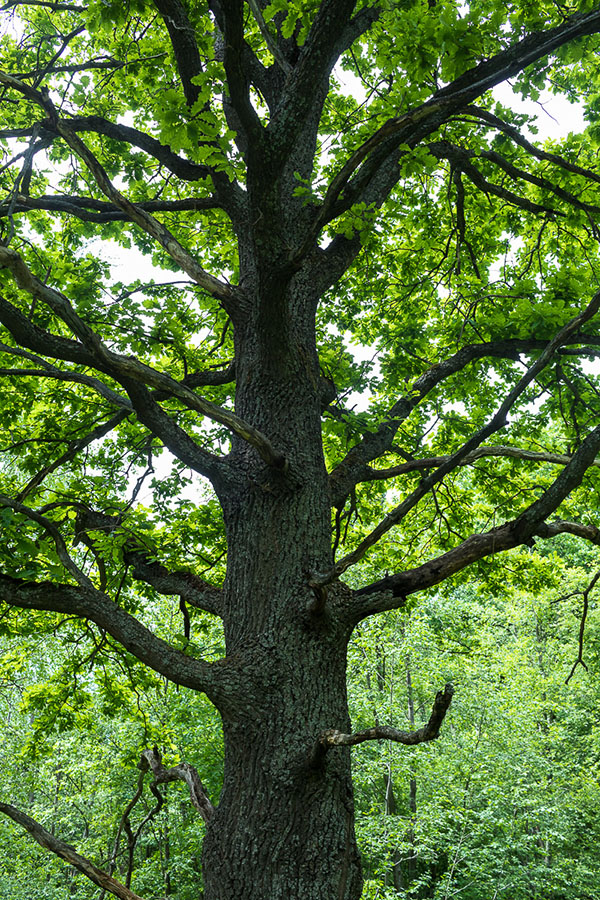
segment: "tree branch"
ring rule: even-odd
[[[94,591],[94,585],[87,575],[79,568],[68,552],[63,538],[56,524],[29,507],[0,493],[0,508],[6,508],[11,509],[15,512],[25,516],[39,525],[47,532],[54,542],[58,558],[65,569],[74,579],[82,589]]]
[[[248,0],[248,4],[251,10],[253,16],[269,51],[277,64],[287,76],[292,72],[292,66],[286,58],[277,41],[276,37],[272,35],[265,20],[258,0]]]
[[[154,4],[158,10],[166,26],[173,50],[184,94],[188,107],[192,108],[199,98],[200,92],[199,86],[193,80],[202,73],[203,69],[200,55],[193,28],[184,5],[178,0],[154,0]]]
[[[470,363],[488,358],[519,360],[520,355],[544,351],[549,345],[549,341],[532,339],[516,339],[467,345],[447,359],[434,365],[415,380],[405,395],[397,400],[375,432],[369,432],[349,451],[345,457],[330,473],[330,486],[333,506],[341,508],[354,485],[362,481],[371,481],[373,471],[367,464],[390,451],[398,429],[416,407],[442,382],[461,371]],[[577,344],[600,345],[600,338],[592,335],[574,334],[565,340],[565,344]],[[557,353],[571,353],[566,349],[557,348]]]
[[[171,571],[159,562],[150,558],[148,549],[136,535],[130,533],[123,549],[124,561],[130,566],[133,577],[150,585],[161,594],[179,596],[189,605],[215,615],[221,615],[222,591],[189,571]],[[81,504],[76,504],[78,511],[75,536],[90,532],[113,533],[119,529],[127,531],[121,517],[108,515],[91,509]]]
[[[134,146],[142,150],[183,181],[196,182],[211,178],[211,171],[207,166],[198,164],[179,156],[167,146],[162,144],[155,138],[137,129],[127,125],[114,123],[100,116],[90,116],[82,117],[76,116],[68,120],[70,130],[79,133],[92,133],[108,137],[114,140]],[[0,132],[0,136],[7,138],[27,137],[31,135],[32,127],[24,128],[4,129]],[[44,139],[57,139],[56,131],[50,128],[50,122],[41,123],[40,134]]]
[[[17,501],[22,502],[28,494],[41,484],[47,476],[75,458],[80,452],[91,444],[107,435],[125,419],[132,414],[132,410],[122,409],[106,421],[99,424],[92,431],[80,438],[68,442],[68,450],[52,462],[45,466],[33,476],[17,496]]]
[[[60,2],[53,2],[53,0],[7,0],[9,1],[0,7],[0,12],[21,6],[36,6],[48,8],[52,11],[61,11],[84,12],[87,10],[87,6]]]
[[[526,139],[517,129],[486,110],[475,106],[470,106],[465,111],[510,137],[513,142],[524,149],[528,154],[541,161],[550,162],[566,171],[582,176],[588,180],[600,183],[600,175],[594,171],[580,166],[565,159],[559,155],[541,149]]]
[[[142,898],[116,880],[110,875],[97,867],[87,858],[79,854],[72,846],[57,838],[49,832],[45,830],[41,824],[13,806],[5,803],[0,803],[0,811],[26,830],[42,848],[55,854],[83,874],[99,887],[109,892],[122,900],[142,900]]]
[[[354,746],[370,740],[389,740],[411,746],[434,740],[439,736],[440,729],[451,703],[454,692],[453,686],[448,682],[442,691],[437,693],[429,720],[422,728],[412,732],[402,731],[392,727],[378,725],[366,730],[349,734],[342,733],[335,729],[326,730],[320,736],[311,758],[313,766],[323,759],[326,752],[337,746]]]
[[[199,265],[197,261],[177,240],[172,233],[149,213],[123,196],[113,185],[100,163],[91,151],[69,127],[59,121],[56,125],[57,131],[90,171],[100,189],[116,207],[126,214],[128,218],[154,239],[189,276],[194,281],[208,293],[225,303],[233,300],[234,295],[231,287],[208,273]]]
[[[273,145],[280,163],[284,162],[288,152],[294,144],[314,101],[320,85],[329,75],[344,45],[339,36],[345,35],[357,0],[322,0],[318,8],[297,62],[288,78],[277,109],[271,120],[270,127],[273,137]]]
[[[581,615],[578,639],[578,654],[577,658],[573,664],[569,674],[565,680],[565,684],[569,683],[579,665],[583,667],[587,673],[588,667],[583,658],[585,628],[589,607],[590,594],[595,587],[600,577],[600,570],[594,576],[582,593],[583,606]]]
[[[533,537],[549,538],[562,533],[569,533],[587,539],[600,547],[600,528],[560,520],[550,523],[544,521],[555,512],[563,501],[581,482],[587,470],[593,463],[600,446],[600,425],[595,430],[591,432],[553,483],[543,493],[540,498],[532,503],[516,518],[485,533],[472,535],[452,550],[413,569],[389,576],[355,592],[355,599],[351,613],[358,620],[374,613],[401,607],[409,594],[424,590],[442,582],[474,562],[521,545],[530,543]]]
[[[554,28],[532,33],[525,38],[469,70],[432,96],[428,101],[402,115],[390,119],[353,153],[332,180],[302,247],[298,249],[296,256],[301,257],[313,245],[325,224],[359,200],[382,203],[397,182],[399,172],[395,164],[399,155],[398,146],[405,145],[412,149],[426,137],[488,90],[569,42],[600,30],[600,9],[589,12],[576,13]],[[395,162],[379,186],[376,197],[366,197],[366,191],[373,180],[390,161]]]
[[[90,388],[104,398],[112,406],[122,409],[132,410],[131,403],[126,396],[122,396],[110,388],[99,379],[73,371],[66,371],[51,364],[41,357],[19,347],[12,347],[0,341],[0,351],[19,358],[26,359],[38,365],[38,369],[17,368],[13,369],[0,369],[0,373],[17,377],[37,377],[48,378],[80,384]],[[39,329],[34,333],[35,327],[24,317],[22,318],[31,326],[31,330],[23,342],[30,346],[36,342],[41,349],[41,335],[49,339],[56,337]],[[0,321],[14,334],[7,322],[14,322],[14,319],[6,318],[1,314],[6,311],[10,304],[5,305],[0,298]],[[70,347],[78,347],[74,342],[65,341]],[[56,338],[57,342],[65,340],[61,338]],[[31,339],[34,334],[38,341]],[[45,346],[51,345],[51,340]],[[13,307],[14,311],[22,315]]]
[[[583,324],[591,319],[600,307],[600,290],[585,309],[566,324],[547,345],[537,359],[508,394],[490,421],[480,429],[457,451],[449,456],[432,474],[421,479],[420,484],[365,537],[352,552],[338,561],[327,575],[314,575],[311,581],[311,586],[324,586],[334,580],[363,557],[389,530],[400,522],[434,486],[459,465],[464,464],[465,458],[487,438],[497,431],[506,426],[508,414],[517,400],[536,377],[546,366],[562,343]],[[567,471],[577,458],[575,453],[566,469]],[[592,465],[593,459],[586,465]],[[553,511],[554,507],[547,512]]]
[[[218,709],[225,711],[243,695],[243,678],[222,660],[217,665],[193,658],[174,648],[163,639],[155,635],[105,594],[93,588],[76,587],[72,585],[47,582],[28,582],[0,574],[0,601],[10,606],[23,609],[51,611],[90,620],[108,633],[130,653],[143,663],[173,683],[205,693]]]
[[[187,784],[190,794],[190,801],[207,823],[213,816],[215,809],[209,798],[208,793],[201,781],[195,767],[184,761],[168,769],[163,765],[161,755],[156,746],[152,749],[147,749],[143,751],[140,763],[142,771],[150,769],[153,773],[156,785],[181,780]]]
[[[253,145],[254,152],[259,153],[264,146],[264,128],[250,100],[250,77],[245,64],[248,51],[244,37],[244,0],[219,0],[217,12],[214,3],[209,2],[209,6],[219,17],[219,27],[223,30],[224,48],[224,64],[231,103],[248,143]]]
[[[0,217],[9,214],[25,213],[33,209],[69,214],[83,221],[102,223],[116,221],[130,221],[129,215],[114,204],[86,197],[54,195],[50,196],[33,197],[17,194],[15,202],[0,204]],[[221,208],[221,204],[214,198],[188,198],[179,200],[155,200],[136,203],[137,207],[146,212],[159,212],[204,211]]]
[[[182,440],[185,433],[162,411],[148,393],[140,390],[139,385],[144,384],[177,398],[187,407],[221,424],[253,446],[268,465],[281,469],[285,468],[286,461],[263,434],[231,412],[199,396],[183,384],[132,357],[123,356],[107,349],[98,336],[77,314],[66,297],[58,291],[44,284],[33,275],[20,256],[13,250],[0,246],[0,265],[10,270],[19,287],[48,305],[69,327],[82,343],[88,352],[85,358],[86,363],[107,372],[125,387],[131,398],[139,418],[145,424],[152,419],[156,426],[161,424],[164,433],[169,419],[171,430],[176,429]],[[214,473],[216,464],[223,466],[223,461],[198,447],[192,439],[186,436],[197,451],[198,459],[202,458],[202,465],[211,465]],[[10,318],[5,317],[5,323],[10,329]],[[16,340],[21,343],[17,333],[11,330]],[[17,321],[20,326],[25,317],[21,316]],[[2,315],[2,302],[0,302],[0,318]]]
[[[542,451],[534,451],[521,448],[503,445],[490,445],[480,447],[463,458],[461,465],[469,465],[480,459],[496,457],[538,462],[546,462],[559,465],[567,465],[573,456]],[[383,480],[426,469],[434,468],[443,464],[449,459],[451,455],[442,455],[442,456],[414,459],[396,466],[385,469],[374,469],[367,467],[370,476],[365,471],[365,476],[359,481]],[[600,467],[600,457],[592,462],[591,466]]]
[[[515,180],[520,177],[532,182],[535,178],[522,170],[518,170],[504,161],[505,165],[501,165],[502,158],[497,154],[482,152],[478,154],[474,152],[457,147],[446,140],[427,145],[429,151],[436,159],[447,159],[470,179],[473,184],[486,194],[493,194],[510,204],[535,215],[544,214],[554,217],[564,217],[565,213],[561,210],[532,201],[488,180],[471,161],[478,155],[495,163],[506,171],[510,168],[510,175]],[[555,194],[565,199],[568,193],[557,188],[551,188],[550,183],[546,185]],[[573,195],[569,195],[574,206],[581,208],[582,204]]]

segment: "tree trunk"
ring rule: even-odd
[[[341,646],[336,654],[331,644],[323,654],[317,635],[304,637],[305,647],[288,647],[273,652],[272,687],[267,705],[261,704],[254,714],[225,724],[225,779],[218,809],[208,826],[203,855],[206,900],[338,900],[357,900],[361,892],[360,862],[354,835],[354,813],[349,751],[344,747],[326,755],[320,764],[311,767],[310,750],[316,736],[333,722],[335,727],[348,727],[344,684],[345,654]]]
[[[224,785],[216,813],[209,823],[202,853],[206,900],[358,900],[363,884],[354,830],[354,810],[349,749],[339,747],[315,759],[313,753],[321,732],[332,728],[350,730],[346,688],[346,649],[352,626],[339,612],[348,591],[339,585],[331,591],[325,611],[315,610],[315,595],[309,584],[311,572],[326,570],[332,563],[330,503],[321,443],[319,377],[312,330],[299,315],[280,325],[288,334],[287,363],[283,370],[265,346],[260,323],[241,323],[236,332],[237,412],[283,448],[289,465],[282,473],[269,469],[245,443],[234,442],[232,453],[249,476],[238,488],[222,497],[229,552],[224,595],[224,622],[228,662],[241,668],[248,693],[236,708],[222,711],[225,743]]]

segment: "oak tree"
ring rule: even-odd
[[[600,439],[598,381],[593,361],[600,351],[598,273],[597,55],[600,7],[545,3],[317,0],[153,0],[11,0],[3,6],[0,203],[2,429],[0,595],[6,621],[76,629],[86,665],[114,651],[211,700],[222,718],[225,752],[222,793],[210,799],[193,766],[166,766],[158,749],[145,748],[140,765],[160,784],[183,777],[205,826],[202,887],[207,900],[356,900],[361,894],[360,860],[354,832],[350,747],[370,739],[415,744],[437,737],[453,693],[450,684],[437,694],[428,723],[409,733],[382,722],[353,733],[346,703],[346,647],[359,621],[406,606],[412,596],[514,559],[525,571],[535,543],[566,533],[599,545],[600,531],[594,524]],[[547,89],[585,106],[588,128],[563,139],[536,141],[533,116],[493,90],[510,79],[515,92],[534,101]],[[18,809],[4,802],[0,809],[101,887],[126,900],[138,895]],[[197,639],[207,616],[223,622],[224,656],[214,660]],[[179,634],[155,621],[160,596],[172,599]]]

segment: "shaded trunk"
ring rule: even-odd
[[[237,708],[224,711],[225,765],[223,789],[215,815],[208,825],[202,857],[206,900],[357,900],[361,892],[360,862],[354,834],[354,812],[349,749],[339,747],[315,762],[311,754],[322,731],[331,728],[350,730],[346,691],[346,649],[352,627],[339,614],[343,588],[331,590],[327,608],[320,613],[310,609],[316,597],[308,584],[311,572],[326,570],[332,563],[330,504],[321,441],[318,367],[307,298],[299,293],[290,298],[278,327],[285,331],[286,363],[270,353],[260,317],[238,324],[236,334],[237,395],[236,410],[281,448],[289,462],[284,472],[271,471],[246,444],[234,443],[233,455],[247,476],[241,487],[222,498],[229,551],[224,600],[224,622],[228,661],[243,670],[248,693]]]
[[[206,835],[203,860],[206,900],[332,900],[357,900],[361,892],[360,862],[354,836],[354,812],[349,753],[347,749],[328,754],[320,766],[311,768],[309,751],[317,735],[333,721],[338,728],[347,720],[344,684],[344,652],[341,645],[337,654],[329,641],[324,653],[317,635],[304,636],[304,645],[273,652],[272,684],[267,704],[260,703],[252,716],[225,724],[225,779],[219,806]]]

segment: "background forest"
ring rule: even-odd
[[[398,897],[479,900],[593,900],[600,897],[600,682],[600,623],[590,573],[599,566],[600,554],[566,536],[548,555],[526,550],[488,571],[485,578],[422,598],[409,610],[389,613],[385,621],[367,621],[355,632],[349,652],[349,686],[353,724],[357,730],[379,720],[411,730],[428,720],[431,694],[447,679],[457,691],[440,740],[420,747],[364,744],[354,754],[358,833],[365,869],[365,899]],[[182,783],[160,787],[160,796],[150,793],[148,775],[137,803],[140,751],[157,743],[167,766],[185,759],[197,766],[212,794],[218,795],[223,752],[218,717],[206,699],[148,672],[113,645],[108,654],[84,657],[77,651],[86,627],[73,619],[55,628],[46,616],[21,635],[2,640],[1,699],[4,726],[0,762],[6,796],[88,857],[100,860],[146,897],[197,900],[198,852],[203,826]],[[83,876],[40,848],[11,823],[0,819],[1,840],[15,849],[0,861],[0,899],[28,896],[28,900],[99,900],[99,890]],[[219,653],[222,636],[207,620],[202,636],[204,653]],[[156,608],[156,624],[167,637],[173,628],[171,607]],[[582,661],[577,664],[583,612],[586,616]],[[38,655],[40,631],[45,635],[46,656]]]

